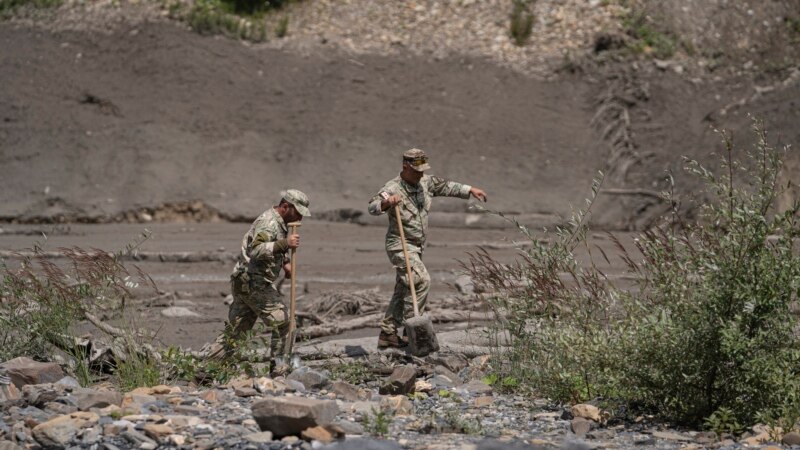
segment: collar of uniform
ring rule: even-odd
[[[409,183],[402,179],[403,178],[399,176],[400,184],[406,191],[410,193],[414,193],[418,192],[421,188],[421,182],[416,185],[413,185]]]
[[[288,232],[288,228],[285,222],[281,216],[277,212],[273,207],[272,209],[272,214],[274,218],[284,232]]]

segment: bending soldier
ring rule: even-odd
[[[229,319],[225,334],[216,341],[222,345],[227,356],[232,352],[231,344],[242,337],[245,333],[253,328],[257,320],[261,319],[271,333],[271,367],[274,375],[281,375],[289,372],[289,365],[283,362],[284,342],[288,332],[287,311],[276,285],[279,274],[282,268],[287,279],[292,277],[287,250],[300,247],[300,237],[296,234],[288,234],[288,223],[299,221],[304,217],[310,216],[308,197],[301,191],[290,188],[283,196],[278,205],[267,210],[255,220],[242,240],[241,254],[231,275],[231,286],[233,301],[229,309]]]

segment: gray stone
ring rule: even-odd
[[[56,363],[50,363],[38,362],[26,357],[18,357],[0,364],[0,369],[3,369],[16,387],[20,388],[25,385],[36,384],[51,383],[62,379],[65,375],[60,366]]]
[[[201,315],[185,307],[177,306],[169,307],[161,311],[162,315],[169,318],[184,318],[201,317]]]
[[[800,433],[794,431],[787,433],[783,436],[782,441],[783,445],[791,446],[800,445]]]
[[[347,435],[363,435],[364,431],[363,426],[356,422],[350,421],[351,420],[338,419],[333,423],[337,426]]]
[[[271,442],[273,439],[273,433],[269,431],[264,431],[262,432],[254,433],[243,436],[243,439],[248,442],[255,444],[262,444]]]
[[[16,400],[21,398],[21,394],[18,388],[14,384],[9,381],[9,384],[0,383],[0,404],[4,403],[4,402]]]
[[[405,395],[414,392],[416,379],[416,369],[410,365],[406,365],[395,368],[390,376],[379,389],[379,393],[383,395]]]
[[[510,441],[491,439],[485,439],[477,444],[476,450],[539,450],[543,447],[534,446],[521,441],[514,440]]]
[[[613,439],[616,435],[614,431],[606,429],[601,430],[592,430],[587,433],[586,437],[590,439],[603,440],[609,440]]]
[[[355,386],[351,384],[344,381],[336,381],[332,383],[331,391],[337,394],[337,397],[347,401],[356,401],[360,400],[359,389]]]
[[[132,429],[129,429],[123,432],[119,435],[127,441],[136,446],[140,448],[143,444],[147,444],[156,445],[156,442],[151,439],[142,433]]]
[[[476,395],[488,395],[493,392],[492,387],[480,380],[472,380],[463,386],[464,389],[471,394]]]
[[[323,447],[326,450],[400,450],[403,448],[393,441],[378,440],[359,438],[354,439],[349,439],[345,441],[335,443],[335,444]]]
[[[454,387],[458,385],[455,381],[448,377],[444,375],[434,375],[430,381],[433,386],[441,388],[450,388]]]
[[[287,380],[292,380],[300,382],[307,389],[320,389],[328,385],[329,381],[328,377],[325,373],[314,370],[304,366],[297,369],[292,372],[287,376]]]
[[[683,442],[689,442],[693,440],[691,437],[678,433],[674,432],[664,431],[654,431],[652,434],[654,438],[660,439],[676,441]]]
[[[717,441],[717,436],[716,432],[710,431],[705,432],[701,432],[697,433],[694,437],[694,442],[703,445],[707,445],[712,444]]]
[[[63,386],[50,384],[46,384],[25,385],[21,389],[23,398],[31,405],[42,407],[46,404],[57,400],[65,394],[65,389]]]
[[[23,450],[23,447],[20,446],[10,441],[5,440],[7,441],[0,441],[0,450]]]
[[[468,361],[463,357],[459,355],[453,354],[448,355],[436,356],[429,358],[431,362],[439,366],[441,366],[456,374],[468,366],[469,361]]]
[[[73,398],[76,400],[78,409],[82,411],[86,411],[92,408],[104,408],[111,405],[120,405],[122,398],[120,393],[112,391],[101,391],[90,389],[81,388],[79,389],[75,389],[72,393]]]
[[[98,442],[102,436],[102,429],[98,426],[94,426],[96,427],[91,427],[84,430],[81,437],[81,443],[84,445],[90,445],[94,444]]]
[[[64,415],[69,414],[78,410],[77,407],[58,402],[49,402],[44,405],[44,410],[55,415]]]
[[[453,384],[457,386],[462,384],[461,378],[457,374],[446,367],[441,365],[435,366],[433,371],[434,375],[442,375],[446,377],[451,380]]]
[[[287,378],[286,382],[287,386],[293,390],[297,392],[303,393],[307,390],[305,386],[301,382],[294,380],[288,380]]]
[[[72,414],[59,416],[40,424],[33,428],[32,433],[33,437],[40,445],[46,449],[63,448],[75,437],[82,428],[89,427],[95,425],[99,419],[97,414],[86,412],[77,412]]]
[[[277,437],[283,437],[289,435],[296,435],[308,428],[320,425],[330,424],[338,413],[338,408],[335,401],[320,400],[298,397],[279,397],[270,398],[254,403],[251,408],[254,418],[262,431],[271,431]]]
[[[69,388],[81,388],[81,386],[79,382],[74,378],[70,376],[66,376],[61,379],[55,382],[54,384],[60,385]]]
[[[592,421],[581,417],[577,417],[571,420],[571,429],[575,435],[580,437],[584,437],[593,427],[595,423]]]

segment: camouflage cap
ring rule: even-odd
[[[404,162],[409,162],[410,166],[415,170],[420,172],[431,169],[428,163],[428,158],[424,151],[417,148],[413,148],[408,150],[403,153],[403,158]]]
[[[289,189],[283,194],[282,199],[292,204],[303,217],[307,217],[311,216],[309,208],[309,201],[308,196],[304,193],[298,190],[294,189]]]

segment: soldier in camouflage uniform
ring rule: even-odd
[[[296,234],[289,235],[288,223],[299,221],[310,215],[308,198],[302,191],[290,189],[283,196],[278,205],[267,210],[255,220],[243,238],[241,254],[231,275],[231,285],[233,300],[229,310],[229,320],[225,335],[218,340],[223,346],[226,354],[230,352],[230,340],[240,339],[244,333],[252,329],[258,319],[263,321],[271,333],[271,353],[274,368],[277,359],[283,356],[284,344],[288,331],[287,312],[280,293],[275,286],[280,270],[283,269],[287,279],[292,277],[287,251],[300,246],[300,237]],[[287,371],[287,366],[275,368],[279,371]]]
[[[483,190],[437,177],[425,175],[424,171],[430,168],[426,154],[421,149],[412,149],[404,152],[402,170],[399,176],[387,182],[379,192],[369,202],[369,213],[373,215],[388,214],[389,226],[386,236],[386,250],[390,261],[396,270],[396,282],[394,292],[382,323],[378,343],[378,348],[401,347],[407,344],[407,337],[401,338],[398,331],[404,327],[405,319],[413,316],[412,300],[396,216],[392,210],[395,205],[400,205],[401,216],[420,312],[424,308],[430,286],[430,277],[422,261],[422,255],[425,247],[429,213],[432,197],[441,196],[457,197],[467,199],[472,196],[485,202],[487,198]]]

